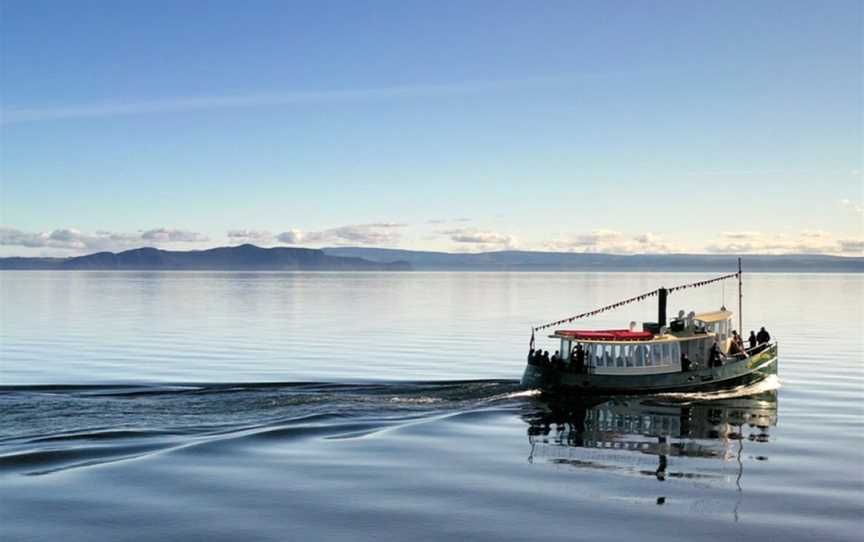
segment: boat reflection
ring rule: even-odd
[[[523,413],[523,418],[529,425],[527,432],[530,446],[529,462],[541,461],[575,467],[623,471],[656,477],[660,481],[669,477],[692,478],[716,478],[724,475],[722,465],[720,471],[694,459],[707,458],[736,463],[738,482],[743,471],[742,456],[745,442],[764,443],[769,441],[769,429],[777,424],[778,399],[776,389],[747,395],[748,389],[736,395],[707,400],[700,396],[698,401],[686,401],[686,396],[668,397],[627,397],[578,400],[559,400],[544,398],[535,402],[533,412]],[[748,458],[759,461],[766,459],[755,446],[748,451]],[[669,464],[673,458],[681,458],[674,471],[670,471]],[[650,457],[651,468],[646,468],[645,459]]]

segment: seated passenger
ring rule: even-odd
[[[751,330],[748,340],[750,350],[751,349],[755,348],[757,345],[757,338],[753,330]]]
[[[770,335],[767,331],[763,325],[760,330],[756,336],[756,338],[759,344],[765,344],[769,343],[771,339]]]

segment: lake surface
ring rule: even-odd
[[[283,273],[141,272],[2,272],[0,286],[0,540],[291,540],[438,540],[444,538],[480,540],[860,540],[864,518],[864,275],[745,274],[744,332],[766,325],[780,345],[779,377],[748,388],[719,393],[603,398],[567,402],[519,387],[531,327],[662,287],[711,278],[697,273]],[[735,281],[670,295],[669,312],[738,307]],[[579,328],[626,327],[630,320],[656,320],[654,299],[602,314]]]

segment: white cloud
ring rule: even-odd
[[[579,234],[571,239],[571,245],[578,246],[591,247],[621,239],[624,236],[619,232],[611,230],[598,229],[586,234]]]
[[[864,215],[864,206],[849,199],[846,198],[839,200],[839,204],[845,208],[852,211],[852,212],[860,215]]]
[[[274,238],[272,233],[268,231],[262,230],[236,229],[236,230],[227,230],[227,237],[232,242],[266,244],[272,242]]]
[[[43,247],[49,247],[67,248],[70,241],[63,241],[59,239],[51,239],[54,232],[44,233],[32,233],[19,230],[12,228],[4,227],[0,229],[0,245],[30,247],[30,248]],[[57,237],[61,237],[65,234],[58,233]],[[54,230],[66,232],[72,230]]]
[[[207,237],[195,232],[183,230],[163,228],[148,230],[141,234],[141,239],[148,241],[153,241],[163,243],[173,243],[178,242],[191,243],[207,241]]]
[[[473,228],[462,228],[439,231],[440,234],[448,236],[450,240],[456,243],[474,245],[474,248],[479,250],[509,248],[515,248],[518,244],[517,240],[514,236],[495,232],[478,230]]]
[[[460,218],[446,219],[431,219],[426,222],[429,224],[433,224],[437,225],[449,223],[464,223],[469,222],[473,219],[466,217],[458,217]]]
[[[740,232],[721,232],[722,237],[729,239],[738,240],[746,240],[759,238],[764,237],[762,233],[754,231],[744,231]]]
[[[193,232],[161,228],[130,234],[99,230],[92,234],[86,234],[76,229],[56,229],[52,231],[39,233],[26,232],[12,228],[0,228],[0,245],[25,247],[30,248],[44,248],[75,252],[117,251],[148,245],[159,245],[175,243],[194,243],[206,241],[206,236]]]
[[[299,230],[293,229],[281,233],[277,236],[277,240],[283,243],[289,244],[293,245],[302,243],[303,239],[303,233]]]
[[[643,254],[652,253],[668,253],[680,250],[664,241],[660,235],[650,232],[645,232],[635,235],[626,235],[618,231],[603,229],[597,229],[587,233],[572,234],[544,243],[543,248],[547,250],[569,252],[596,253],[628,254],[639,253]]]
[[[802,238],[813,239],[823,239],[827,240],[832,238],[831,234],[825,231],[821,230],[803,230],[800,234]]]
[[[759,254],[848,254],[856,252],[859,241],[854,239],[835,240],[830,233],[819,230],[804,230],[794,236],[779,234],[771,235],[752,232],[724,232],[721,239],[713,242],[706,246],[706,251],[711,253],[738,254],[754,253]]]
[[[320,244],[390,246],[398,244],[401,237],[401,230],[407,225],[396,223],[382,222],[365,224],[349,225],[319,231],[305,232],[295,229],[290,230],[280,233],[276,238],[281,242],[288,244]]]
[[[838,241],[840,246],[841,252],[849,254],[864,255],[864,239],[842,239]]]

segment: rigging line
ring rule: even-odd
[[[603,307],[556,321],[538,326],[532,328],[532,332],[571,322],[575,320],[591,316],[637,301],[642,301],[653,295],[658,295],[659,289]],[[715,282],[738,277],[739,273],[732,273],[703,281],[699,281],[694,283],[679,285],[666,289],[667,293],[671,293],[678,290],[704,286]]]

